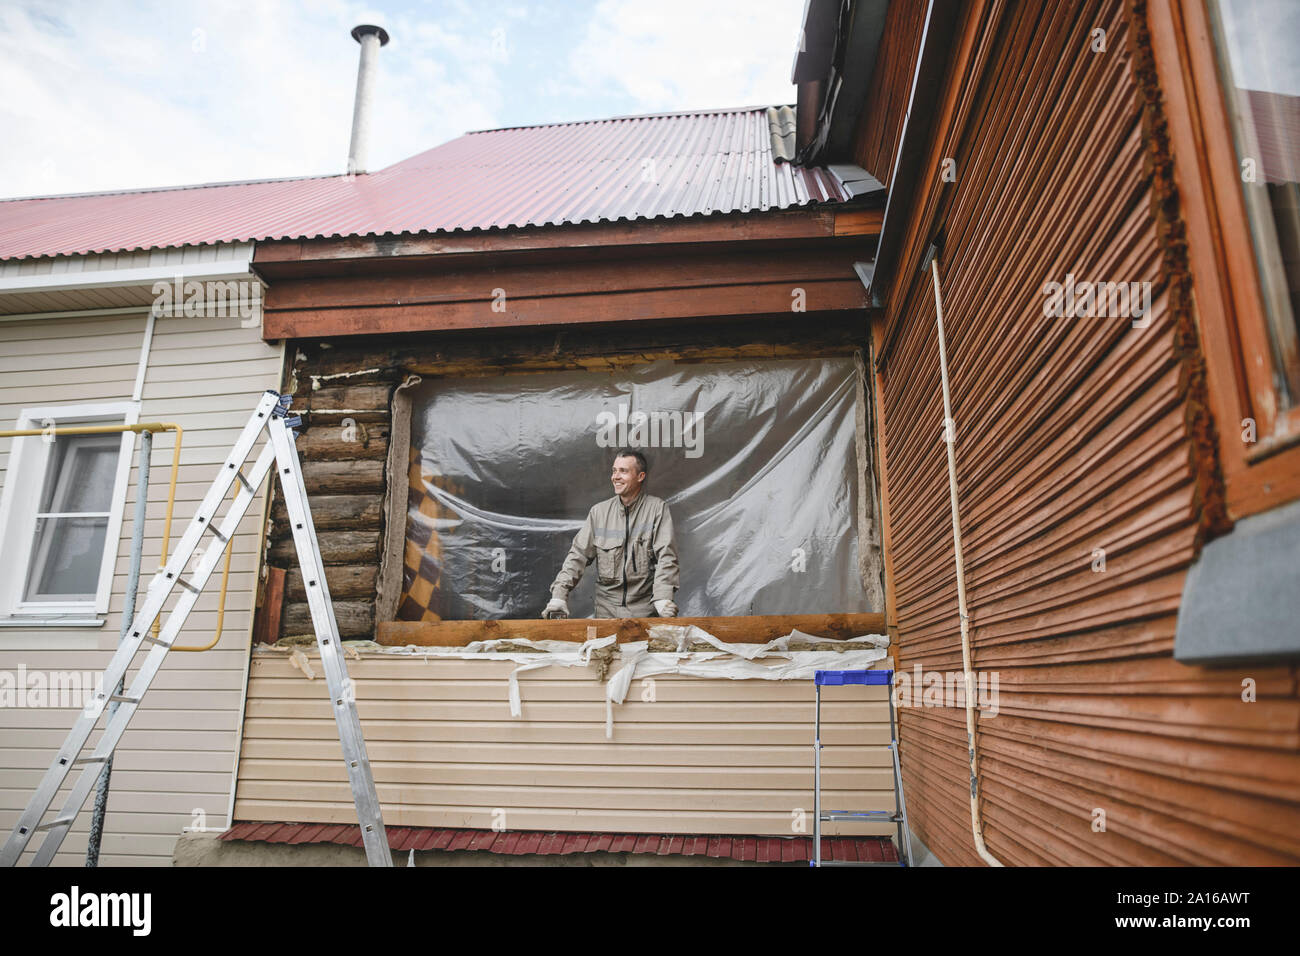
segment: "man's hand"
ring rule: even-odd
[[[542,617],[545,619],[567,619],[569,615],[567,603],[563,598],[552,598],[545,607]]]
[[[676,617],[678,613],[678,609],[674,602],[670,600],[660,600],[652,602],[659,617],[668,618]]]

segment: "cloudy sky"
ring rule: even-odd
[[[10,197],[343,172],[346,162],[359,46],[348,35],[357,23],[379,23],[393,36],[381,53],[368,165],[375,170],[471,130],[662,111],[794,102],[790,71],[805,0],[407,0],[379,6],[335,0],[0,0],[0,196]]]

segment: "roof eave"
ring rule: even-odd
[[[874,306],[882,305],[899,258],[901,241],[911,210],[925,152],[934,126],[946,68],[957,34],[959,7],[957,0],[930,0],[925,21],[900,142],[892,173],[869,291]]]
[[[807,104],[817,111],[816,127],[803,145],[798,159],[807,166],[851,161],[855,128],[868,94],[882,38],[889,0],[860,0],[842,8],[837,0],[809,0],[805,34],[812,24],[834,23],[833,52],[828,58],[819,46],[817,58],[811,52],[801,71],[796,63],[796,83],[821,83],[816,101],[809,95]],[[842,15],[837,19],[831,12]],[[805,127],[806,119],[798,125]]]

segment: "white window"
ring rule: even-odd
[[[134,433],[54,434],[54,429],[83,426],[136,424],[139,410],[135,402],[23,409],[14,428],[48,430],[46,434],[13,439],[0,500],[0,616],[11,618],[85,618],[107,613],[134,442]]]

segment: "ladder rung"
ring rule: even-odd
[[[229,537],[222,533],[214,524],[208,526],[208,530],[224,544],[229,541]]]
[[[845,821],[864,818],[877,819],[885,819],[891,822],[901,822],[901,818],[897,812],[889,811],[833,811],[820,814],[821,821]]]
[[[141,640],[153,644],[169,648],[171,647],[171,643],[158,638],[156,638],[149,634],[141,635]]]
[[[832,867],[836,866],[853,867],[898,867],[903,865],[901,861],[897,862],[867,861],[839,861],[823,860],[817,865],[821,867]]]
[[[112,694],[110,696],[110,700],[116,702],[131,703],[136,704],[140,703],[141,698],[137,697],[133,697],[126,695]]]
[[[61,825],[71,825],[75,818],[73,817],[63,817],[39,825],[34,828],[38,831],[48,830]]]
[[[250,494],[254,494],[256,490],[241,471],[237,471],[237,479]]]
[[[178,584],[192,593],[197,595],[201,593],[199,588],[195,587],[193,584],[179,577],[177,579]]]
[[[108,756],[98,755],[77,757],[73,762],[73,765],[79,765],[106,761]]]

